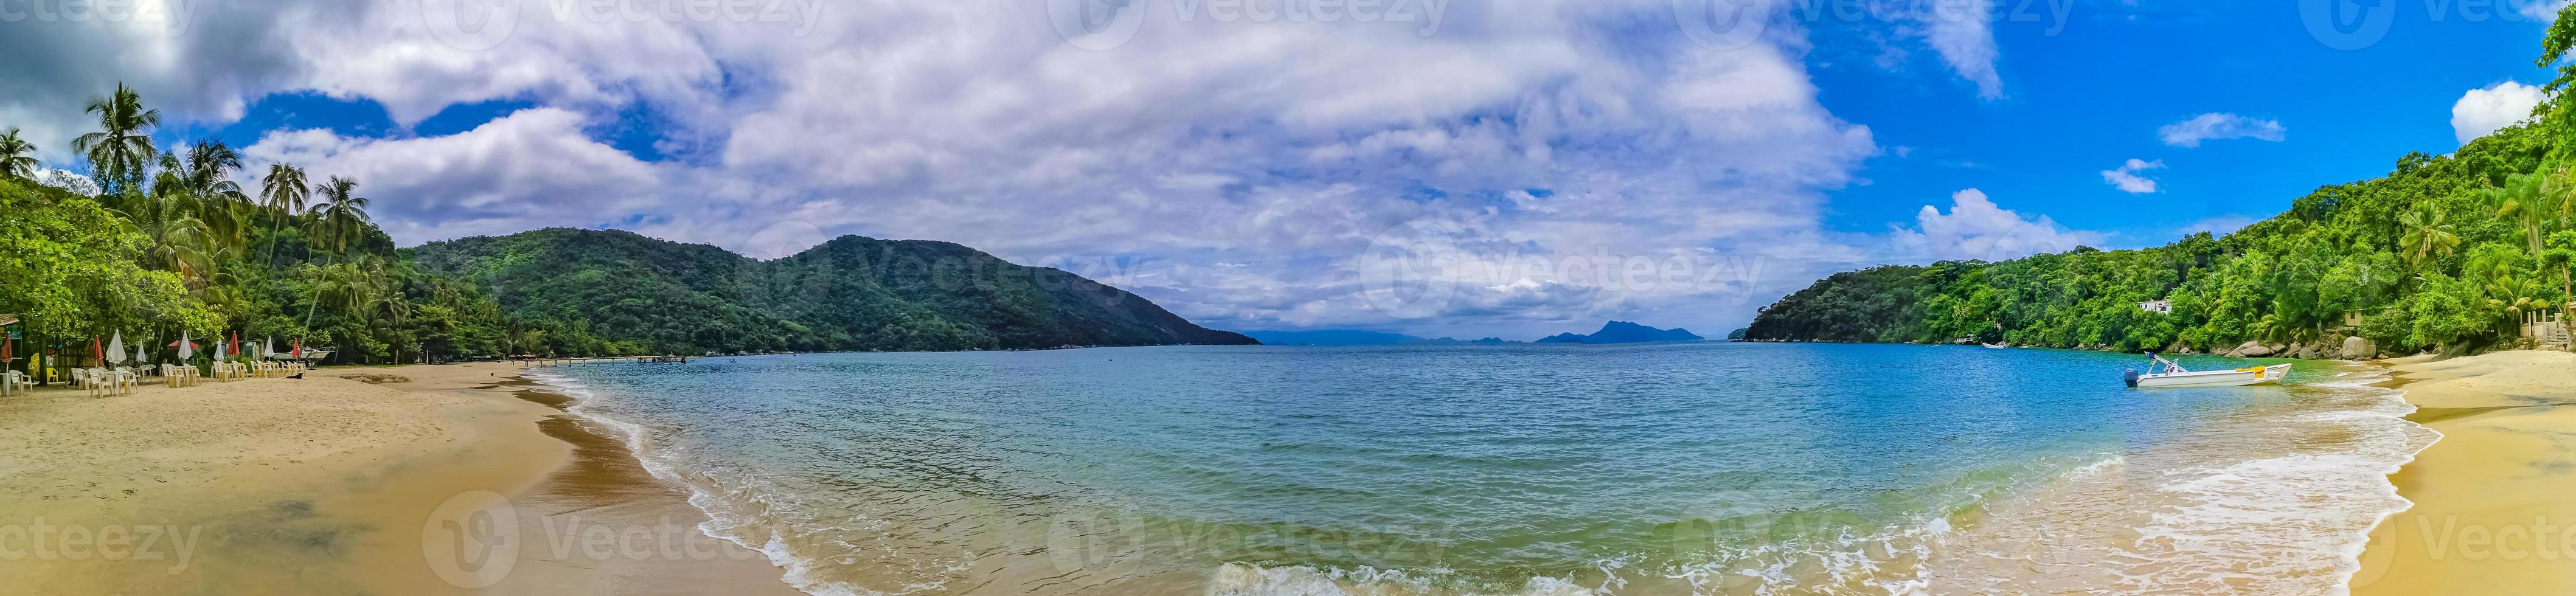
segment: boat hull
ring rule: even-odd
[[[2277,382],[2286,375],[2290,365],[2283,364],[2263,367],[2253,367],[2222,371],[2211,371],[2139,376],[2135,385],[2140,388],[2235,386],[2253,385]]]

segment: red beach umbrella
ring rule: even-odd
[[[93,358],[97,361],[103,363],[105,362],[103,343],[99,339],[94,337],[93,340]]]

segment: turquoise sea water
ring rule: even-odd
[[[797,588],[827,594],[1268,593],[1899,593],[1926,589],[1968,518],[2110,464],[2134,469],[2121,474],[2151,485],[2194,480],[2185,470],[2243,462],[2139,458],[2179,443],[2237,440],[2211,429],[2283,422],[2245,419],[2247,411],[2306,416],[2385,406],[2386,399],[2327,403],[2295,389],[2348,374],[2331,363],[2301,363],[2289,387],[2129,390],[2118,379],[2144,357],[2072,351],[1866,345],[1695,343],[1623,346],[1178,347],[987,353],[805,355],[708,359],[675,366],[595,365],[540,369],[534,376],[583,398],[576,410],[617,428],[658,474],[696,491],[711,534],[767,551]],[[2203,358],[2185,364],[2214,367],[2247,363]]]

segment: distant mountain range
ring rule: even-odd
[[[626,232],[554,228],[496,237],[476,237],[431,243],[404,251],[418,267],[469,280],[487,289],[512,318],[570,322],[564,330],[667,354],[712,351],[932,351],[1189,344],[1252,344],[1252,338],[1202,328],[1134,294],[1057,269],[1019,266],[957,243],[842,237],[782,259],[760,261],[707,245],[675,243]]]
[[[1394,333],[1356,330],[1306,330],[1302,331],[1250,331],[1241,333],[1266,345],[1283,346],[1328,346],[1383,345],[1414,343],[1465,343],[1488,344],[1518,343],[1490,337],[1476,340],[1459,340],[1447,337],[1430,338]]]
[[[1664,330],[1624,321],[1612,321],[1591,335],[1582,335],[1566,333],[1542,339],[1537,343],[1619,344],[1630,343],[1697,341],[1705,339],[1682,329]]]
[[[1384,345],[1422,343],[1504,344],[1525,342],[1509,341],[1491,337],[1474,340],[1460,340],[1448,337],[1428,338],[1397,333],[1355,330],[1299,330],[1295,331],[1249,331],[1241,333],[1266,345],[1323,346]],[[1623,321],[1612,321],[1591,335],[1567,333],[1540,339],[1538,343],[1610,344],[1685,341],[1698,341],[1704,339],[1683,329],[1664,330]]]

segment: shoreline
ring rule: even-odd
[[[2406,418],[2442,434],[2443,438],[2389,477],[2401,496],[2413,502],[2411,508],[2386,518],[2374,530],[2361,556],[2362,567],[2347,584],[2353,594],[2483,593],[2565,593],[2576,588],[2576,576],[2564,572],[2576,560],[2576,504],[2562,497],[2576,491],[2576,427],[2576,359],[2576,354],[2544,351],[2505,351],[2445,360],[2416,357],[2394,360],[2395,370],[2386,386],[2399,389],[2418,410]]]
[[[305,380],[249,379],[180,388],[146,385],[127,395],[92,399],[77,389],[46,389],[0,399],[0,558],[0,583],[50,593],[631,594],[712,592],[797,595],[759,553],[698,533],[703,516],[655,478],[628,473],[636,460],[559,409],[521,395],[517,367],[504,363],[315,370]]]

